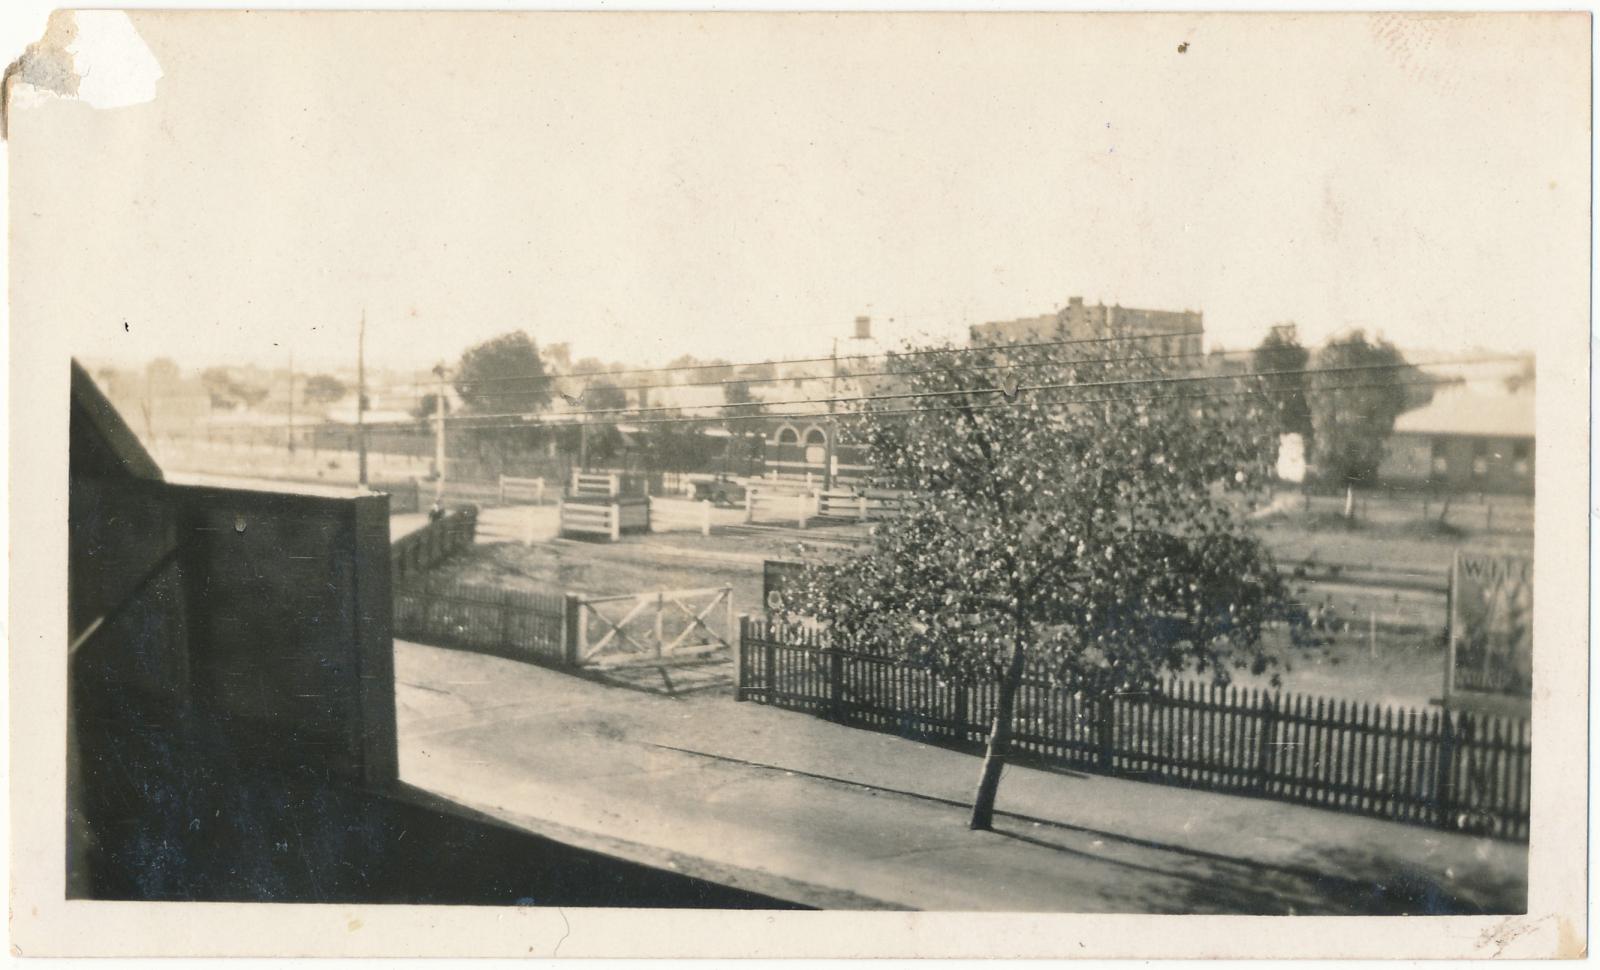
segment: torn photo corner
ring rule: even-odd
[[[13,110],[26,110],[45,98],[77,99],[98,109],[112,109],[147,103],[156,97],[161,67],[124,12],[115,10],[61,10],[52,13],[44,37],[29,46],[6,70],[2,120]],[[0,132],[9,128],[0,120]]]
[[[1587,949],[1587,468],[1590,193],[1590,21],[1576,14],[564,13],[58,10],[4,73],[10,229],[10,582],[12,951],[65,956],[1576,958]]]

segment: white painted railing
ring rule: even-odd
[[[613,541],[620,541],[621,531],[620,506],[609,504],[605,505],[562,502],[558,509],[560,533],[582,533],[608,536]]]
[[[804,492],[777,491],[764,488],[748,487],[746,491],[745,522],[754,522],[758,520],[794,520],[800,529],[806,528],[807,522],[817,514],[817,498],[814,493]]]
[[[692,529],[699,531],[704,536],[711,535],[712,505],[710,501],[688,502],[674,499],[652,498],[650,502],[650,528],[652,532]]]
[[[544,478],[522,478],[503,475],[499,475],[499,503],[503,505],[508,503],[508,499],[515,500],[530,501],[534,504],[542,504],[545,490]]]

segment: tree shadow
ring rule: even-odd
[[[1067,856],[1117,867],[1141,877],[1129,881],[1130,889],[1113,894],[1129,911],[1167,913],[1228,913],[1252,915],[1480,915],[1520,913],[1526,911],[1526,878],[1513,873],[1474,872],[1460,881],[1371,850],[1348,848],[1313,853],[1303,864],[1269,863],[1038,820],[1036,827],[1096,835],[1095,845],[1114,843],[1103,853],[1090,852],[1049,835],[1028,835],[1000,826],[994,834]]]

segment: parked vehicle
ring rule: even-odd
[[[745,501],[746,493],[745,486],[725,476],[718,476],[714,481],[695,481],[694,486],[694,497],[696,501],[709,501],[720,507],[739,506]]]

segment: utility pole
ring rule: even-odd
[[[442,505],[446,473],[445,409],[446,405],[446,367],[441,361],[433,370],[437,380],[435,395],[435,503]]]
[[[826,441],[825,464],[823,479],[823,489],[827,491],[833,489],[836,459],[835,441],[837,437],[838,427],[836,416],[836,402],[838,397],[839,367],[838,345],[839,337],[833,337],[831,359],[832,367],[832,374],[828,406],[829,416],[829,428]],[[869,316],[858,316],[855,320],[855,331],[850,339],[858,341],[871,340]]]
[[[831,363],[831,378],[828,408],[830,418],[826,442],[825,463],[823,475],[823,491],[831,491],[833,487],[833,468],[835,460],[835,440],[837,436],[836,401],[838,394],[839,364],[838,355],[838,339],[836,335],[832,340]],[[806,445],[802,441],[802,449]]]
[[[364,365],[364,344],[366,324],[366,315],[363,307],[358,338],[358,381],[357,424],[359,484],[364,488],[368,483],[367,454],[367,445],[365,423],[365,414],[367,401]]]

